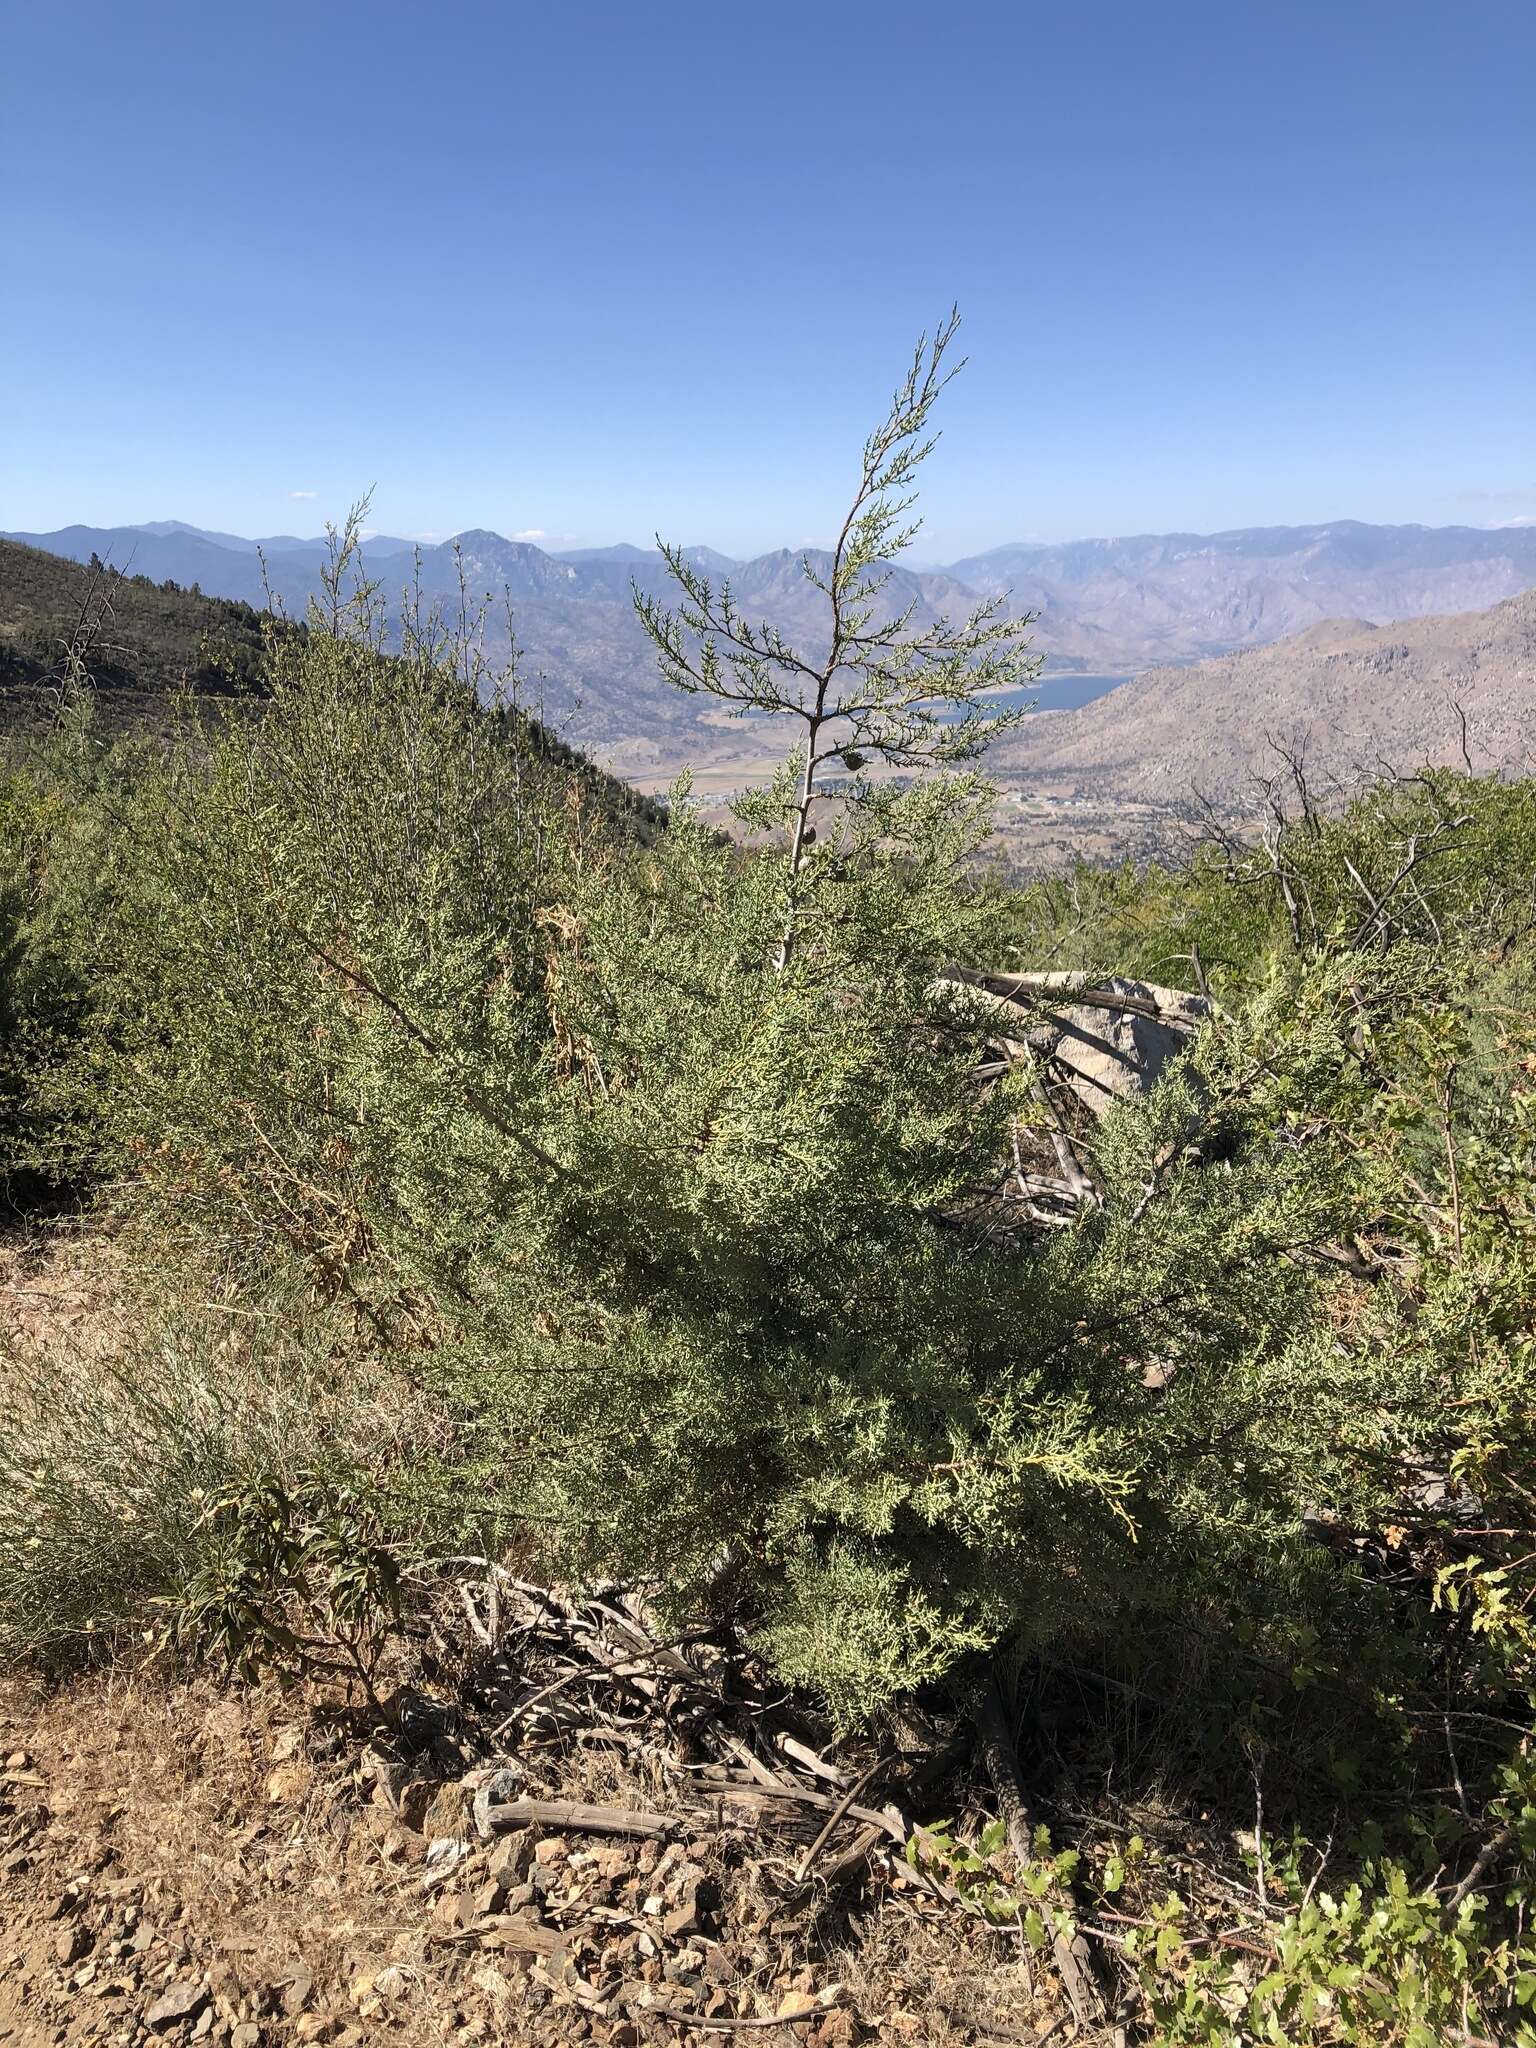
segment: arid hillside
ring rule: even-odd
[[[1078,710],[1039,717],[1001,744],[990,766],[1004,783],[1069,783],[1096,794],[1176,804],[1198,791],[1225,807],[1278,744],[1301,752],[1322,778],[1350,784],[1386,769],[1407,772],[1425,763],[1460,764],[1465,749],[1476,772],[1527,772],[1536,747],[1536,589],[1483,611],[1373,626],[1359,620],[1327,621],[1284,641],[1187,666],[1157,668]]]

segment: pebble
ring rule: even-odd
[[[88,1950],[90,1943],[86,1930],[76,1921],[61,1930],[54,1942],[54,1956],[60,1966],[66,1968],[78,1961]]]
[[[206,2002],[207,1992],[197,1980],[185,1979],[174,1982],[149,2009],[145,2015],[145,2025],[156,2030],[162,2030],[188,2018],[199,2011]]]
[[[309,1972],[298,1968],[280,1982],[280,1999],[284,2010],[290,2017],[301,2014],[313,1995],[313,1979]]]

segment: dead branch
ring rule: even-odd
[[[1016,1750],[995,1677],[988,1684],[974,1713],[983,1761],[995,1791],[1011,1848],[1022,1868],[1034,1859],[1034,1828],[1023,1793]],[[1085,1936],[1080,1932],[1071,1939],[1062,1929],[1055,1929],[1052,1941],[1053,1957],[1079,2026],[1087,2027],[1104,2023],[1105,2003],[1094,1976],[1092,1959]]]
[[[571,1832],[621,1836],[661,1837],[680,1825],[677,1816],[615,1806],[599,1806],[570,1801],[525,1798],[488,1806],[485,1810],[486,1825],[495,1832],[531,1825],[542,1825]]]

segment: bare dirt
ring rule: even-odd
[[[806,1847],[807,1827],[787,1838],[776,1813],[729,1812],[661,1839],[629,1839],[546,1825],[479,1836],[462,1782],[388,1770],[317,1702],[267,1687],[236,1693],[144,1675],[86,1678],[50,1696],[18,1680],[0,1692],[0,2041],[6,2048],[208,2042],[222,2048],[294,2043],[593,2043],[625,2048],[736,2035],[745,2019],[766,2047],[851,2048],[857,2043],[1031,2040],[1060,2013],[1048,1973],[1031,1998],[1015,1942],[956,1916],[899,1872],[862,1871],[850,1897],[819,1881],[796,1896],[783,1875]],[[573,1757],[571,1787],[634,1806],[642,1788]]]

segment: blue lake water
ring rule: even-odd
[[[987,700],[990,708],[997,709],[1025,707],[1032,711],[1054,711],[1075,709],[1105,695],[1133,677],[1131,673],[1112,674],[1046,674],[1033,683],[1016,690],[997,693]]]
[[[1103,696],[1131,678],[1129,674],[1047,674],[1022,690],[1007,693],[997,701],[1010,705],[1026,704],[1037,710],[1071,710]]]

